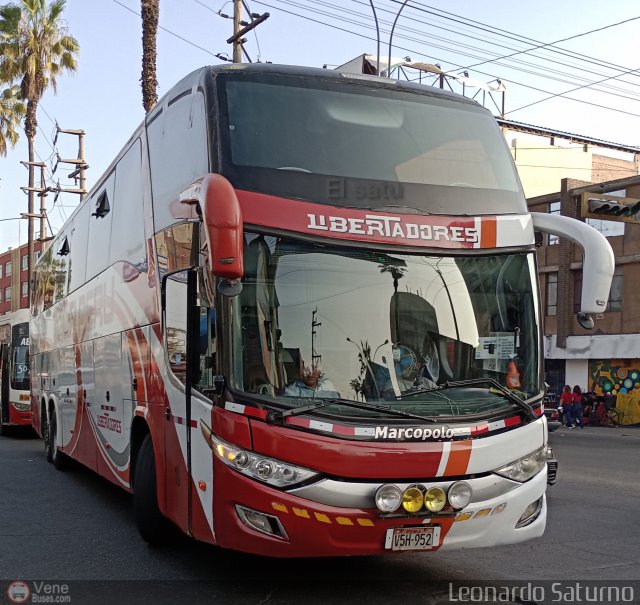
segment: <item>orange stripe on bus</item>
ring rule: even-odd
[[[466,441],[453,442],[445,470],[444,476],[458,476],[466,474],[471,453],[472,444],[472,440],[464,440]]]
[[[481,218],[481,248],[497,248],[497,218]]]

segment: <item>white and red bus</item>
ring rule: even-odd
[[[167,519],[194,538],[235,550],[280,557],[354,555],[491,546],[540,537],[546,524],[546,421],[544,416],[540,310],[534,230],[566,234],[586,248],[581,323],[605,306],[614,264],[611,250],[603,236],[576,220],[529,214],[511,156],[492,115],[473,101],[429,87],[372,77],[347,77],[333,71],[266,65],[230,65],[203,68],[182,79],[156,106],[57,236],[36,267],[31,322],[34,427],[45,437],[47,456],[59,468],[71,457],[133,493],[135,516],[146,541],[162,540]]]
[[[29,309],[24,309],[0,315],[0,435],[5,434],[11,426],[31,426],[32,421],[30,397],[29,362]]]

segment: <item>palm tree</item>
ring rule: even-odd
[[[141,0],[142,32],[142,45],[143,49],[142,58],[142,66],[141,83],[142,89],[143,105],[145,112],[149,112],[157,102],[157,88],[156,65],[157,52],[156,43],[157,32],[159,16],[159,0]]]
[[[54,0],[47,6],[47,0],[18,0],[17,2],[0,6],[0,80],[12,84],[19,83],[21,100],[26,101],[26,110],[24,120],[24,129],[28,141],[29,169],[28,211],[29,217],[28,239],[29,243],[28,262],[29,290],[31,286],[31,275],[33,263],[34,244],[33,240],[34,184],[35,139],[37,130],[37,107],[46,90],[50,87],[57,93],[57,79],[64,71],[73,72],[77,69],[77,56],[79,45],[76,39],[69,34],[62,21],[62,14],[67,0]]]
[[[19,134],[18,130],[25,113],[25,105],[20,101],[19,96],[20,90],[18,86],[10,86],[0,93],[0,156],[6,156],[9,145],[12,149],[16,145],[19,138]]]

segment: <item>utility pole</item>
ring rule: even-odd
[[[242,55],[244,51],[243,44],[247,41],[242,36],[252,30],[269,17],[270,13],[264,13],[261,15],[254,13],[250,14],[251,22],[242,21],[242,10],[243,0],[233,0],[234,8],[233,23],[234,21],[234,34],[226,42],[233,45],[233,63],[242,63]],[[247,55],[249,62],[251,61]]]
[[[241,28],[241,23],[242,7],[241,0],[234,0],[233,28],[234,36],[238,36]],[[233,63],[242,63],[242,45],[244,41],[240,37],[236,37],[233,41]]]
[[[28,240],[27,273],[27,295],[30,299],[31,289],[31,282],[35,245],[34,239],[33,219],[36,218],[40,219],[40,240],[43,241],[46,236],[46,193],[52,190],[46,186],[45,179],[45,172],[46,164],[41,162],[20,161],[28,169],[29,173],[28,181],[29,185],[20,189],[29,195],[29,200],[28,213],[21,213],[21,218],[26,218],[28,221]],[[41,198],[40,207],[40,214],[34,213],[33,202],[33,196],[35,192]],[[40,186],[36,188],[34,169],[40,167]]]
[[[55,173],[59,164],[71,164],[77,168],[69,174],[68,178],[74,179],[76,186],[75,188],[62,188],[59,186],[54,190],[58,193],[64,192],[78,194],[82,200],[86,192],[86,170],[90,166],[85,162],[84,140],[85,134],[84,130],[78,129],[62,129],[56,123],[56,134],[52,145],[56,146],[58,134],[70,134],[78,137],[78,151],[77,158],[69,159],[62,159],[58,154],[56,163],[53,169],[53,173]]]

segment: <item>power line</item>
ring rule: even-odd
[[[190,45],[212,56],[217,57],[212,51],[198,45],[163,26],[158,24],[158,28],[173,36]],[[140,13],[139,13],[125,5],[118,0],[111,0],[123,8],[127,10],[137,16],[141,17]]]
[[[376,41],[376,39],[358,32],[300,14],[269,3],[262,0],[254,0],[256,3],[282,12],[303,19],[366,39]],[[596,107],[617,113],[619,113],[637,118],[639,114],[588,101],[564,96],[566,97],[558,97],[571,101]],[[531,90],[548,94],[550,91],[542,89],[510,79],[510,83]],[[433,59],[440,62],[440,59],[427,55],[420,51],[395,44],[396,48],[415,54]],[[496,75],[485,72],[477,71],[479,74],[494,78]],[[464,69],[463,65],[451,62],[448,62],[458,69]],[[346,21],[362,27],[367,26],[347,19]],[[284,2],[286,0],[273,0]],[[406,36],[399,36],[405,39]],[[340,20],[345,22],[345,19]],[[337,19],[339,17],[332,17]]]
[[[539,69],[545,69],[543,73],[530,70],[499,62],[501,54],[459,42],[455,47],[438,45],[431,43],[431,48],[438,48],[459,55],[469,57],[473,59],[484,59],[478,65],[489,62],[494,62],[498,65],[516,71],[533,75],[545,79],[573,85],[586,82],[594,86],[599,83],[579,75],[567,74],[565,70],[553,69],[528,61],[514,59],[515,63]],[[313,7],[320,5],[369,20],[369,15],[317,0],[313,0]],[[634,97],[618,94],[613,96],[634,101],[640,99],[640,92],[634,93],[625,88],[609,84],[605,84],[601,87],[635,95]],[[441,30],[461,35],[485,43],[485,39],[469,35],[468,33],[462,34],[455,30],[432,24],[426,21],[414,18],[414,20],[429,27],[437,27]],[[330,14],[311,7],[281,0],[284,3],[315,12],[331,18],[338,19],[336,15]],[[561,62],[541,56],[531,55],[544,61],[575,69],[583,69],[583,67],[568,63]],[[482,56],[461,52],[462,47],[478,53],[495,54],[493,59],[487,60]],[[398,29],[416,33],[424,37],[425,31],[405,26],[398,26]],[[440,36],[429,34],[430,41],[437,40],[445,42],[451,42],[451,38],[444,38]],[[422,39],[399,35],[401,38],[422,43]],[[378,7],[379,11],[395,14],[395,12],[383,7]],[[640,83],[622,81],[621,82],[640,87]],[[494,46],[510,49],[510,47],[490,42]],[[607,76],[609,75],[591,70],[594,75]],[[355,4],[366,5],[362,0],[353,0]],[[365,28],[365,25],[351,20],[350,22]],[[513,54],[528,52],[530,48],[525,50],[519,50]],[[562,75],[564,77],[550,77],[550,73]],[[605,94],[611,94],[604,90],[597,90]],[[410,5],[406,5],[410,8],[417,8]],[[462,68],[469,69],[470,65]]]
[[[503,29],[457,15],[457,14],[442,10],[428,5],[422,4],[414,0],[415,4],[409,7],[418,11],[438,17],[446,20],[450,20],[471,28],[481,30],[523,43],[545,44],[543,42]],[[609,68],[616,68],[626,71],[631,68],[626,66],[622,66],[603,61],[597,58],[577,52],[555,47],[553,43],[547,43],[546,48],[551,52],[575,57],[588,63],[594,63]],[[389,1],[398,4],[400,0],[391,0]]]
[[[502,56],[497,59],[509,58],[519,54],[529,53],[534,50],[551,46],[553,46],[559,43],[564,42],[605,30],[614,27],[640,19],[640,15],[636,17],[631,18],[618,22],[614,23],[598,28],[577,34],[548,43],[542,43],[525,50],[515,52],[511,54]],[[484,62],[468,66],[469,69],[483,64],[493,62],[491,61],[486,61]],[[625,75],[624,73],[620,75]]]
[[[512,110],[504,113],[506,114],[510,114],[523,109],[554,98],[559,97],[584,88],[590,85],[588,85],[577,87],[572,89],[561,93],[553,94],[547,97]],[[626,73],[634,73],[638,73],[639,69],[634,69]]]

